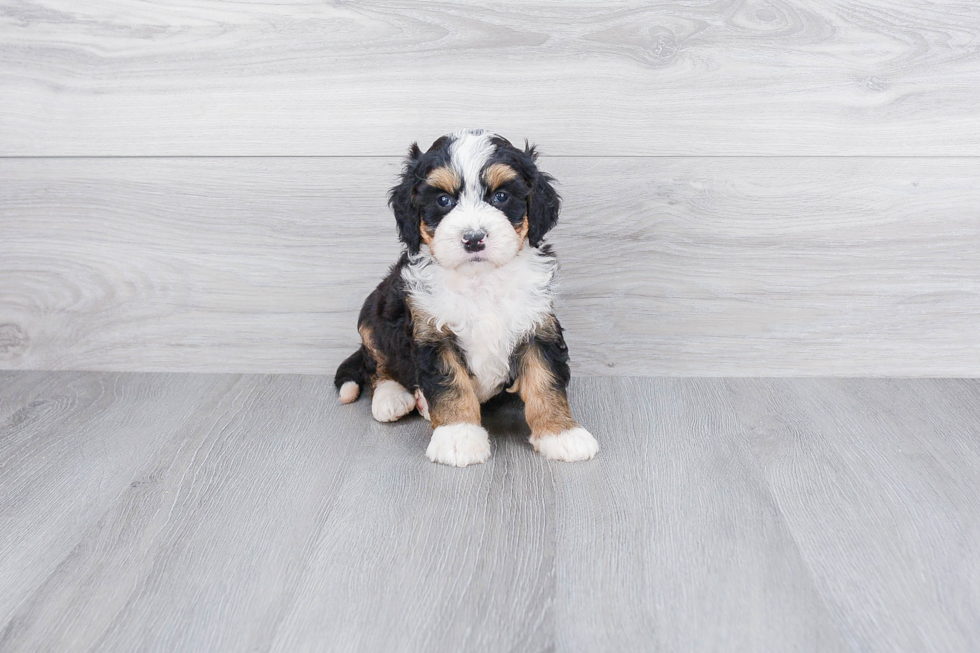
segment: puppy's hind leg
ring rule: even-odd
[[[361,323],[358,328],[362,340],[365,359],[370,361],[371,375],[373,389],[372,408],[373,417],[379,422],[391,422],[400,418],[413,410],[416,404],[415,396],[399,383],[391,379],[386,366],[386,356],[377,346],[373,329],[367,324]]]
[[[416,397],[398,382],[388,379],[384,379],[377,382],[374,388],[372,400],[372,415],[378,422],[392,422],[411,412],[416,407]]]
[[[339,397],[339,401],[343,404],[351,403],[357,399],[363,386],[367,381],[366,361],[364,347],[362,346],[349,357],[338,367],[334,381]]]

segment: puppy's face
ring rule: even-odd
[[[426,244],[437,263],[449,269],[476,273],[483,269],[500,267],[513,259],[526,243],[537,248],[544,235],[557,221],[560,200],[551,185],[552,178],[536,169],[534,148],[518,149],[502,137],[483,131],[464,130],[439,138],[424,155],[415,144],[411,147],[400,184],[390,192],[390,203],[395,213],[401,238],[413,254]]]

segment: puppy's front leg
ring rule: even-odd
[[[567,353],[559,326],[551,331],[535,335],[517,354],[517,377],[514,385],[509,391],[518,391],[525,404],[525,418],[532,431],[530,441],[536,451],[549,459],[571,462],[590,460],[598,451],[598,444],[594,437],[574,420],[569,407],[566,389],[569,376]]]
[[[426,454],[431,461],[459,467],[486,462],[491,454],[488,432],[481,425],[480,405],[471,379],[459,351],[449,342],[428,345],[419,347],[419,371],[420,383],[429,411],[433,432]]]

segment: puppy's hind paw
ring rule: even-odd
[[[339,391],[339,401],[343,404],[348,404],[356,400],[360,393],[360,388],[356,381],[346,381],[341,387]]]

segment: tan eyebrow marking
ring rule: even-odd
[[[495,163],[487,168],[483,174],[489,189],[493,190],[505,183],[517,177],[517,172],[511,166],[501,163]]]
[[[461,181],[455,171],[445,165],[432,170],[426,178],[426,182],[433,187],[439,188],[449,193],[455,193],[461,185]]]

